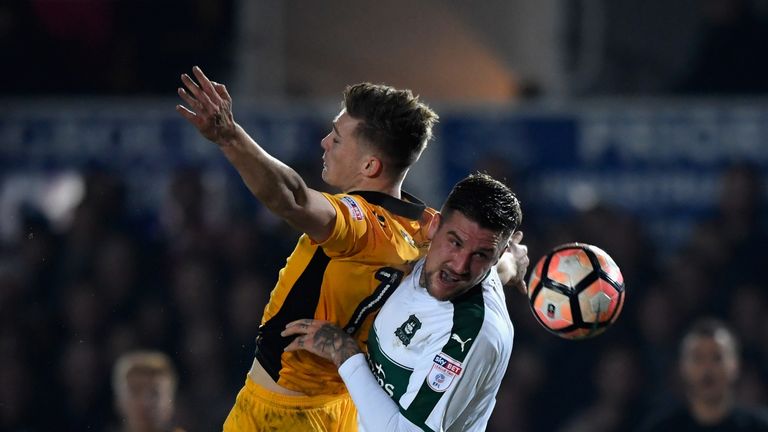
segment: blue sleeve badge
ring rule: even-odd
[[[463,370],[461,362],[455,360],[449,356],[441,352],[434,357],[432,367],[426,379],[429,387],[436,392],[444,392],[449,389],[455,379],[460,376]]]
[[[357,202],[352,197],[348,196],[341,197],[341,201],[349,208],[350,214],[354,220],[362,221],[364,218],[363,212]]]

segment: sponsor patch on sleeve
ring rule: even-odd
[[[359,220],[359,221],[364,219],[363,211],[358,204],[351,196],[345,196],[340,199],[350,210],[350,214],[354,220]]]
[[[437,392],[444,392],[449,389],[455,379],[461,375],[463,369],[462,364],[449,356],[441,352],[434,357],[432,367],[427,377],[427,382],[430,388]]]

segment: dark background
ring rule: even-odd
[[[312,58],[301,37],[319,37],[352,24],[339,18],[282,39],[285,68],[312,59],[312,67],[284,70],[271,80],[268,103],[258,96],[263,81],[250,82],[240,59],[273,51],[258,49],[263,32],[248,39],[249,30],[275,24],[261,16],[242,17],[243,3],[232,1],[181,1],[13,0],[0,4],[0,375],[0,431],[106,430],[117,425],[109,380],[112,364],[119,354],[134,348],[157,348],[171,355],[180,371],[177,423],[189,431],[219,430],[251,363],[256,329],[277,273],[299,235],[270,215],[251,197],[213,144],[205,142],[172,111],[179,74],[200,63],[212,78],[230,83],[238,119],[268,150],[301,172],[309,184],[322,190],[319,142],[337,108],[342,86],[309,78],[339,73],[350,82],[378,67],[349,44],[337,56]],[[471,170],[485,170],[505,180],[519,193],[525,214],[523,228],[533,262],[555,245],[572,241],[592,242],[607,251],[619,263],[627,283],[627,303],[616,325],[597,339],[575,342],[556,339],[537,325],[523,296],[510,291],[507,299],[516,330],[514,351],[489,430],[544,431],[628,431],[679,395],[674,361],[681,332],[697,318],[714,315],[729,322],[742,342],[743,366],[737,394],[741,404],[768,405],[768,337],[765,263],[768,138],[766,28],[763,2],[705,0],[676,3],[649,2],[645,11],[628,9],[627,2],[541,2],[557,8],[560,87],[529,71],[524,57],[504,49],[504,15],[478,47],[488,47],[514,80],[509,93],[489,98],[477,85],[485,76],[475,71],[463,83],[469,93],[458,96],[438,80],[440,70],[421,68],[438,82],[422,94],[442,116],[435,141],[410,175],[408,187],[437,207],[453,183]],[[295,2],[285,2],[280,29],[288,34],[304,16]],[[419,56],[405,43],[393,49],[418,65]],[[344,18],[344,6],[329,1],[327,14]],[[597,37],[588,32],[598,11],[603,32]],[[445,17],[447,6],[426,2],[437,17]],[[479,66],[447,58],[457,69]],[[510,2],[510,11],[526,2]]]

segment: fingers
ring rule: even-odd
[[[512,253],[514,257],[518,259],[524,256],[527,256],[528,250],[527,245],[521,244],[523,237],[523,231],[518,231],[513,234],[509,244],[508,251]]]
[[[520,292],[527,295],[527,287],[526,283],[525,278],[530,261],[527,252],[527,247],[523,246],[521,247],[525,249],[521,253],[524,255],[517,257],[517,264],[518,270],[520,277],[517,287]]]
[[[196,110],[198,110],[201,108],[199,102],[190,95],[181,87],[176,90],[178,94],[187,105]]]
[[[525,281],[521,281],[517,286],[518,291],[523,294],[526,295],[528,294],[527,289],[527,285]]]
[[[524,235],[522,231],[515,231],[517,232],[513,233],[511,241],[515,244],[520,244],[523,238],[523,234]]]
[[[527,295],[527,286],[524,278],[531,260],[528,257],[528,246],[521,243],[525,234],[521,231],[518,231],[513,234],[509,250],[514,258],[517,276],[515,279],[514,284],[518,291]]]
[[[287,324],[285,329],[281,332],[281,336],[287,337],[293,335],[305,335],[309,333],[310,329],[314,327],[313,325],[315,321],[310,319],[303,319],[301,320],[297,320]]]
[[[284,349],[285,352],[289,352],[301,350],[305,349],[305,340],[306,336],[301,336],[297,337],[287,346]]]
[[[193,66],[193,73],[197,79],[205,93],[211,100],[217,103],[217,105],[221,102],[221,98],[211,82],[201,69],[197,66]]]
[[[231,102],[231,97],[228,92],[225,85],[220,83],[212,82],[213,86],[217,93],[223,100]]]
[[[200,88],[190,76],[182,73],[181,78],[182,81],[194,98],[196,102],[192,107],[198,110],[210,113],[214,111],[214,105],[207,93]]]
[[[197,118],[196,114],[187,108],[181,105],[176,105],[176,109],[184,118],[193,123],[197,122]]]
[[[311,319],[299,319],[301,320],[296,320],[287,324],[286,327],[287,328],[298,326],[305,328],[311,326],[317,322],[322,322]]]
[[[297,326],[292,326],[288,327],[288,325],[280,334],[281,336],[286,337],[296,335],[303,335],[307,334],[307,329],[303,327],[296,325]]]
[[[307,319],[301,319],[288,323],[285,329],[281,332],[281,336],[286,337],[293,336],[297,336],[289,345],[284,348],[285,352],[295,351],[305,349],[305,343],[308,338],[310,338],[310,332],[313,331],[312,326],[315,320]]]
[[[187,74],[183,73],[181,76],[181,80],[195,98],[199,98],[202,93],[202,91],[195,81]]]
[[[528,256],[528,249],[526,245],[518,245],[513,252],[513,256],[515,257],[518,269],[521,273],[525,273],[529,264],[530,264],[530,260]]]

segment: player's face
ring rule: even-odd
[[[361,156],[361,151],[358,139],[354,133],[359,121],[350,116],[343,109],[333,121],[333,127],[329,134],[320,142],[324,151],[323,158],[324,163],[322,174],[323,180],[328,184],[347,192],[355,187],[361,176],[359,171]]]
[[[682,378],[690,397],[707,400],[718,401],[727,395],[738,374],[738,360],[731,341],[726,334],[714,337],[693,335],[684,340],[681,356],[680,369]]]
[[[127,424],[135,430],[162,430],[169,426],[173,413],[173,385],[169,377],[151,373],[136,371],[128,374],[125,385],[118,397],[118,407]]]
[[[482,227],[459,212],[455,211],[447,217],[440,217],[430,228],[431,244],[426,257],[421,283],[433,297],[439,300],[449,300],[464,293],[482,280],[493,265],[497,263],[506,246],[508,238],[502,238],[502,234]]]

